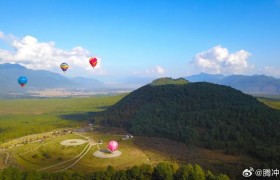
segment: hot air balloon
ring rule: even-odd
[[[67,69],[69,68],[69,65],[66,63],[62,63],[60,66],[60,67],[64,72],[68,70]]]
[[[118,143],[115,141],[110,141],[108,147],[111,152],[114,152],[118,147]]]
[[[24,87],[25,86],[27,82],[27,78],[23,76],[20,76],[18,79],[18,83],[22,86],[20,87]]]
[[[97,58],[93,57],[89,59],[89,62],[93,68],[96,66],[98,61],[97,62]]]

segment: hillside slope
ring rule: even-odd
[[[183,78],[174,79],[170,78],[160,78],[158,79],[157,79],[151,82],[149,85],[157,86],[162,85],[181,85],[186,84],[189,82]]]
[[[230,87],[208,83],[189,83],[184,85],[162,85],[154,86],[150,84],[142,87],[131,93],[113,106],[109,108],[105,111],[95,116],[95,121],[99,122],[105,125],[124,127],[136,135],[166,137],[189,144],[207,147],[213,149],[223,149],[230,153],[249,153],[259,157],[268,161],[272,160],[279,162],[280,158],[279,154],[280,150],[279,142],[280,134],[277,128],[280,124],[280,112],[270,108],[251,96],[243,93]]]

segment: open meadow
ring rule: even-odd
[[[21,169],[27,170],[42,171],[53,172],[70,169],[85,172],[89,172],[106,169],[108,165],[110,165],[117,169],[124,169],[135,165],[139,165],[144,163],[148,163],[148,159],[144,152],[135,146],[132,141],[119,141],[119,149],[122,153],[122,155],[118,157],[110,159],[104,159],[92,156],[94,152],[100,149],[107,149],[107,145],[109,141],[113,139],[118,140],[122,137],[119,135],[108,135],[88,133],[82,133],[82,136],[92,138],[94,142],[88,152],[84,154],[80,160],[78,156],[82,155],[82,153],[88,146],[88,142],[84,144],[75,146],[65,146],[60,144],[61,141],[69,139],[81,139],[81,136],[74,134],[67,134],[50,137],[43,142],[30,143],[23,145],[10,148],[6,151],[10,154],[10,162],[15,165]],[[102,138],[104,144],[98,144],[97,141]],[[71,168],[67,167],[71,166]]]
[[[59,98],[37,99],[10,99],[0,100],[0,143],[6,142],[15,138],[31,134],[50,131],[59,128],[74,128],[82,126],[85,122],[90,120],[90,116],[93,112],[97,112],[103,110],[107,107],[112,105],[121,99],[125,95],[116,95],[114,96],[96,96],[85,98]]]
[[[271,107],[272,108],[280,110],[280,98],[265,98],[262,97],[258,98],[258,100]]]

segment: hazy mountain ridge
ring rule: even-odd
[[[192,82],[209,82],[224,85],[230,86],[237,89],[247,93],[256,94],[280,94],[280,79],[271,76],[261,75],[254,75],[250,76],[244,75],[231,75],[227,76],[219,74],[212,74],[203,73],[186,77],[184,78]]]
[[[44,70],[32,70],[18,64],[11,64],[5,63],[7,64],[0,64],[0,81],[1,87],[0,92],[1,94],[18,93],[22,93],[31,90],[55,89],[59,88],[68,89],[89,89],[93,90],[100,89],[104,88],[104,83],[100,81],[93,79],[80,77],[70,78],[64,76],[60,74]],[[29,79],[26,87],[22,88],[19,86],[17,80],[19,76],[25,76]]]

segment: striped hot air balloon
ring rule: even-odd
[[[60,66],[60,67],[64,72],[68,70],[67,69],[69,68],[69,65],[66,63],[62,63]]]

